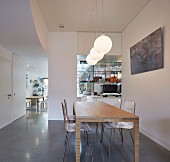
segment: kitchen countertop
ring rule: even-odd
[[[108,95],[107,98],[112,98],[116,96],[122,96],[119,94],[111,94],[113,95]],[[98,95],[93,95],[94,98],[104,98],[102,97],[106,95],[101,94],[100,96]],[[77,98],[81,98],[83,96],[91,96],[91,95],[77,94]]]

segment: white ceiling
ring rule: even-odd
[[[102,4],[102,0],[37,0],[38,3],[41,11],[46,23],[47,27],[49,31],[59,31],[59,24],[63,24],[65,28],[61,30],[64,31],[68,31],[72,32],[77,31],[92,31],[92,25],[94,29],[96,24],[97,24],[97,30],[97,31],[112,32],[122,32],[122,31],[134,18],[144,7],[150,0],[103,0],[103,6]],[[103,7],[103,15],[102,12],[102,5]],[[97,14],[97,19],[96,18],[96,12]],[[103,17],[103,21],[102,23],[102,19]]]
[[[103,0],[103,17],[102,14],[102,0],[37,0],[38,3],[48,29],[48,31],[88,31],[92,31],[117,32],[121,32],[135,17],[144,7],[150,0]],[[18,55],[22,57],[34,69],[47,76],[48,66],[48,58],[41,45],[36,32],[33,20],[29,3],[29,0],[0,0],[0,44],[9,50]],[[63,24],[65,26],[64,29],[59,29],[59,24]]]
[[[23,58],[26,62],[28,64],[30,64],[30,68],[31,68],[36,71],[43,75],[47,76],[48,72],[48,58],[41,46],[40,42],[36,33],[32,16],[31,11],[28,0],[0,0],[0,44],[12,52]]]

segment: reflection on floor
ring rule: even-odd
[[[48,117],[46,112],[27,112],[29,113],[17,120],[11,124],[0,130],[0,162],[62,162],[64,145],[65,133],[62,121],[48,121]],[[118,130],[113,136],[112,142],[111,155],[112,156],[108,157],[107,152],[108,147],[107,146],[109,141],[106,134],[104,140],[104,145],[103,149],[104,159],[105,162],[133,162],[134,151],[132,150],[134,149],[129,133],[125,131],[124,134],[124,142],[122,145],[120,138]],[[170,162],[170,152],[166,150],[152,141],[146,137],[140,133],[140,162]],[[94,162],[103,162],[99,138],[95,136],[89,136],[94,137],[92,141],[92,146],[93,152]],[[69,148],[66,154],[65,162],[75,162],[75,141],[74,143],[75,135],[70,138],[70,143]],[[86,155],[85,142],[82,142],[82,147],[81,162],[90,161]]]

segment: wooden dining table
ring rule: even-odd
[[[31,100],[31,106],[34,106],[35,104],[35,108],[38,109],[38,103],[39,99],[43,99],[44,102],[44,96],[29,96],[25,98]]]
[[[80,137],[80,124],[83,122],[127,122],[134,122],[134,162],[139,162],[139,117],[136,115],[120,109],[108,104],[104,102],[74,102],[74,106],[76,117],[76,162],[80,162],[80,142],[81,138]]]

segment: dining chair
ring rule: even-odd
[[[75,118],[74,109],[73,107],[73,115],[68,115],[68,111],[67,102],[65,98],[64,100],[64,104],[66,111],[66,118],[67,118],[69,122],[75,122]],[[74,105],[73,106],[74,108]]]
[[[93,96],[82,96],[81,98],[81,102],[93,102],[94,100]],[[96,134],[98,130],[98,123],[96,123]]]
[[[26,113],[30,113],[31,107],[31,100],[30,99],[26,99]]]
[[[116,100],[115,98],[112,104],[114,106],[118,108],[121,108],[122,100],[121,98],[117,98]],[[103,131],[101,133],[101,143],[103,138],[103,135],[104,131],[103,133],[104,129],[102,129]],[[97,128],[98,130],[98,126],[96,129],[96,133],[98,131]],[[102,128],[103,126],[104,122],[103,124],[102,122]],[[106,124],[108,123],[107,121]],[[115,129],[114,132],[115,134]]]
[[[43,101],[42,100],[40,104],[41,110],[42,111],[46,112],[48,108],[48,99],[47,99]]]
[[[134,142],[133,137],[131,131],[134,127],[134,123],[132,122],[118,122],[116,127],[120,127],[118,128],[121,129],[121,133],[122,143],[123,141],[123,134],[122,130],[124,129],[129,130],[130,134],[130,135],[134,146]],[[125,105],[121,108],[124,110],[130,113],[135,114],[135,102],[127,101],[123,104]]]
[[[88,102],[93,102],[93,96],[82,96],[81,99],[81,101]]]
[[[66,135],[64,145],[64,149],[63,162],[64,162],[65,158],[66,150],[67,152],[67,147],[69,140],[70,135],[76,132],[76,127],[75,123],[70,123],[67,119],[66,112],[66,108],[64,103],[62,101],[61,103],[62,109],[64,121],[64,126],[66,133]],[[81,123],[80,130],[82,132],[84,132],[85,137],[87,146],[88,146],[90,152],[91,158],[92,162],[93,160],[93,156],[91,151],[91,147],[89,141],[88,133],[92,132],[91,131],[91,130],[90,126],[86,123]]]
[[[102,126],[102,134],[104,134],[104,128],[108,129],[109,131],[110,129],[110,139],[108,140],[110,140],[109,144],[110,142],[109,147],[109,157],[110,155],[112,139],[111,141],[112,133],[113,129],[115,133],[115,129],[118,129],[121,137],[122,142],[123,144],[123,129],[128,130],[129,130],[133,145],[134,145],[134,142],[133,137],[131,131],[134,127],[134,123],[132,122],[112,122],[110,123],[104,123]],[[123,107],[121,107],[121,109],[131,113],[135,114],[135,102],[127,101],[125,101]],[[103,141],[103,137],[101,141],[102,143]]]
[[[113,101],[113,106],[118,107],[116,108],[121,108],[122,100],[121,98],[118,98]]]

